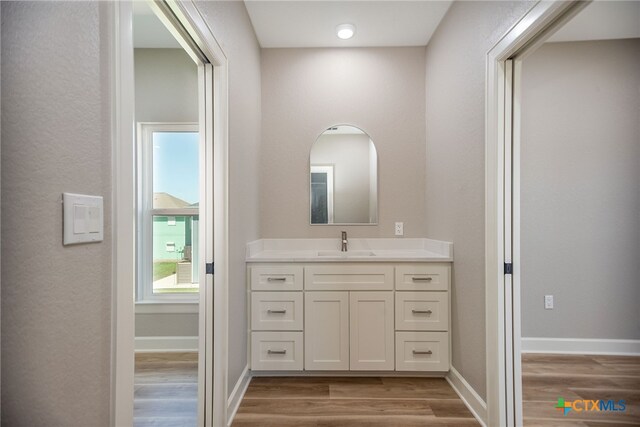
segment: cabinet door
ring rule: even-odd
[[[305,328],[304,332],[305,348],[305,370],[349,370],[349,292],[305,292]]]
[[[350,370],[394,370],[394,305],[393,292],[350,292]]]

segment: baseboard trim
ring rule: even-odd
[[[198,351],[198,337],[172,336],[155,336],[151,337],[135,337],[135,352],[175,352]]]
[[[244,369],[234,387],[228,399],[227,404],[227,411],[228,417],[227,426],[230,427],[237,412],[244,396],[250,383],[252,377],[249,371],[248,364]]]
[[[568,354],[590,354],[613,355],[621,355],[640,356],[640,340],[602,339],[552,338],[521,338],[522,353],[545,353]]]
[[[486,421],[487,419],[487,407],[486,403],[454,367],[452,367],[445,378],[450,385],[477,420],[483,427],[487,427]]]

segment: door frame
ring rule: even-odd
[[[486,425],[515,426],[522,425],[522,401],[520,351],[520,270],[519,177],[520,123],[519,118],[520,106],[518,86],[514,86],[514,75],[518,81],[524,57],[532,52],[565,23],[586,6],[590,1],[561,1],[539,1],[501,38],[487,54],[486,71],[485,156],[485,267],[487,416]],[[509,263],[512,270],[506,271]]]
[[[201,268],[212,261],[215,266],[215,276],[202,274],[206,279],[200,293],[199,327],[200,331],[199,348],[199,380],[204,381],[204,387],[199,387],[198,426],[227,425],[227,403],[228,243],[228,60],[205,20],[192,0],[153,0],[152,7],[161,13],[176,33],[188,36],[196,45],[183,46],[198,65],[198,77],[204,91],[199,89],[200,123],[205,123],[201,143],[206,150],[201,158],[201,178],[214,186],[201,189],[201,199],[214,208],[206,211],[207,217],[204,222],[212,225],[212,229],[204,231],[216,237],[201,252]],[[135,276],[136,184],[134,122],[134,86],[133,63],[132,2],[112,2],[109,12],[112,33],[111,58],[113,66],[111,72],[112,104],[112,236],[113,241],[112,264],[111,409],[111,426],[133,425],[134,376]]]

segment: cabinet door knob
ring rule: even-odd
[[[432,314],[432,311],[430,310],[412,310],[412,313],[417,314]]]
[[[284,350],[268,350],[267,353],[270,354],[286,354],[286,349]]]
[[[416,355],[421,355],[423,354],[430,355],[432,354],[432,350],[424,351],[413,350],[413,354]]]
[[[412,277],[412,281],[417,282],[429,282],[433,280],[433,278],[431,277]]]
[[[269,310],[271,309],[267,310],[267,313],[272,314],[284,314],[286,313],[286,309],[284,310]]]

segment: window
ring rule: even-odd
[[[139,160],[139,222],[141,231],[138,248],[138,301],[196,300],[199,287],[198,243],[199,201],[199,137],[197,125],[185,124],[151,124],[141,123],[138,128]]]

